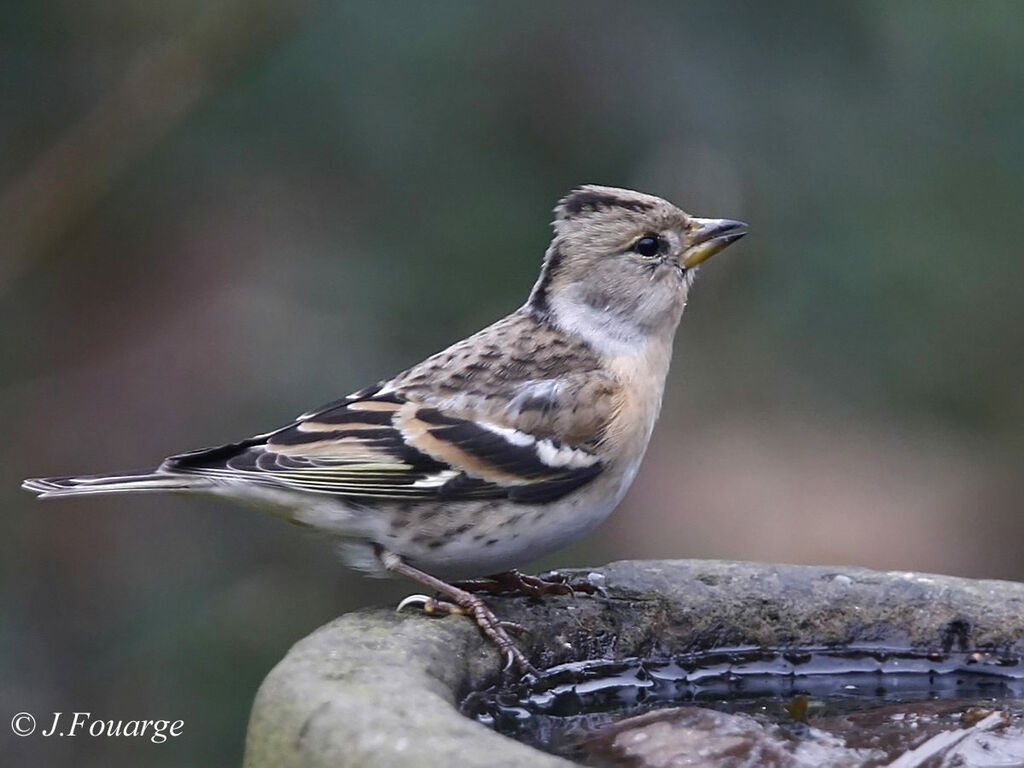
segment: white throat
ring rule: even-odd
[[[647,345],[650,340],[650,333],[608,307],[596,307],[588,303],[572,300],[572,297],[563,294],[551,298],[550,304],[551,313],[553,321],[566,332],[583,340],[598,353],[610,356],[631,356],[641,352]]]
[[[599,306],[575,296],[573,291],[561,291],[549,299],[550,315],[554,323],[567,333],[581,339],[599,354],[612,357],[623,358],[649,355],[656,348],[670,352],[673,339],[683,307],[679,307],[675,317],[665,317],[663,323],[654,328],[643,325],[630,316],[617,311],[614,305]]]

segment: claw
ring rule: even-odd
[[[521,635],[531,635],[532,633],[529,629],[515,622],[504,620],[499,620],[497,625],[501,628],[515,633]]]
[[[426,610],[427,604],[431,602],[433,598],[420,594],[414,594],[408,596],[401,601],[396,608],[396,612],[401,612],[410,605],[418,604],[422,609]]]
[[[470,612],[457,604],[420,594],[414,594],[403,599],[396,608],[396,612],[400,612],[405,608],[411,605],[419,605],[423,613],[430,615],[470,615]]]
[[[568,577],[560,571],[556,570],[552,570],[539,574],[536,578],[541,581],[553,584],[568,584],[569,582]]]
[[[539,677],[540,673],[525,657],[517,648],[513,647],[502,650],[504,663],[501,669],[502,675],[507,674],[517,666],[526,674]]]
[[[597,594],[603,598],[608,598],[609,594],[604,585],[606,580],[605,575],[598,572],[590,572],[587,576],[586,583],[589,584],[595,594]]]

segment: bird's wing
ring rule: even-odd
[[[504,498],[525,504],[552,501],[580,487],[601,473],[603,463],[591,450],[478,418],[463,418],[435,405],[417,402],[387,389],[371,388],[307,414],[280,430],[240,443],[169,457],[162,470],[253,483],[362,500],[456,500]]]

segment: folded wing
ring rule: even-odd
[[[310,413],[283,429],[240,443],[170,457],[161,470],[224,480],[241,480],[301,491],[334,495],[362,502],[378,500],[437,500],[506,499],[526,503],[550,502],[588,483],[602,472],[602,463],[590,450],[479,419],[461,418],[437,406],[421,404],[390,392],[363,392]]]

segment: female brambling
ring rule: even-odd
[[[477,594],[448,580],[492,574],[491,585],[513,585],[532,592],[569,588],[519,575],[514,567],[560,548],[594,528],[616,507],[635,477],[659,413],[673,339],[698,265],[747,233],[741,221],[694,218],[663,199],[629,190],[587,185],[568,194],[555,208],[554,235],[527,303],[507,317],[394,376],[306,414],[286,426],[234,443],[171,456],[154,469],[113,475],[28,479],[23,486],[43,498],[116,492],[175,491],[210,493],[271,506],[288,519],[339,538],[347,564],[374,572],[403,574],[440,593],[445,599],[414,597],[430,610],[470,614],[510,662],[532,669],[499,620]]]

